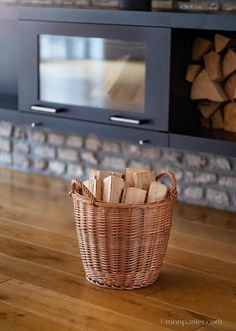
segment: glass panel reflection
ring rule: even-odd
[[[40,57],[39,76],[40,83],[39,90],[39,97],[42,101],[73,105],[85,106],[121,110],[135,112],[144,112],[145,70],[145,44],[138,42],[130,42],[98,38],[71,37],[61,36],[41,35],[39,38],[39,53]]]

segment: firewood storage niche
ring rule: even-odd
[[[232,148],[236,149],[235,143],[236,141],[236,133],[225,131],[223,127],[219,128],[215,126],[214,119],[209,120],[207,124],[204,119],[199,109],[200,105],[209,103],[208,96],[208,87],[202,97],[195,99],[191,98],[192,84],[186,80],[186,74],[188,69],[188,65],[195,64],[199,65],[201,68],[198,75],[203,69],[205,73],[205,64],[204,57],[197,60],[193,60],[192,55],[193,48],[196,38],[201,38],[212,42],[211,49],[205,52],[205,55],[215,49],[214,41],[216,35],[219,35],[235,39],[236,33],[229,31],[207,30],[179,29],[172,29],[172,46],[171,69],[171,84],[170,123],[171,141],[179,147],[183,144],[190,148],[194,145],[196,149],[201,150],[203,141],[206,144],[205,149],[214,149],[217,144],[229,142]],[[227,97],[219,103],[218,107],[219,111],[222,115],[224,121],[224,111],[225,105],[234,102]],[[222,78],[212,82],[220,85],[224,91],[225,84],[230,75],[226,79]],[[223,59],[228,50],[226,49],[220,53]],[[236,116],[234,120],[236,127]],[[222,70],[222,63],[219,68]]]

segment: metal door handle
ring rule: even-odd
[[[41,126],[43,124],[40,122],[33,122],[30,124],[31,128],[34,128],[38,126]]]
[[[63,111],[67,111],[64,109],[62,109],[49,107],[37,105],[33,105],[29,108],[32,110],[34,110],[44,112],[51,113],[55,113]]]
[[[139,140],[139,145],[149,144],[151,142],[148,140]]]
[[[145,122],[147,121],[143,120],[129,118],[118,116],[110,116],[109,120],[112,121],[116,122],[120,122],[130,124],[140,125],[144,123]]]

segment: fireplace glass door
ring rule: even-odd
[[[39,99],[45,102],[91,107],[141,113],[144,113],[145,87],[145,66],[146,43],[140,42],[88,37],[79,37],[47,35],[39,35]]]
[[[69,118],[97,123],[108,124],[111,129],[113,125],[120,126],[138,126],[144,129],[167,131],[168,127],[170,75],[170,59],[171,31],[167,28],[159,28],[103,24],[52,22],[43,22],[21,21],[19,25],[20,44],[19,68],[18,73],[21,81],[19,85],[19,109],[23,111],[40,112],[50,116]]]

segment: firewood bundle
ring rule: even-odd
[[[133,204],[151,203],[160,201],[166,197],[168,192],[168,187],[160,182],[155,180],[157,176],[154,172],[147,168],[126,168],[124,174],[110,171],[100,170],[91,171],[89,179],[84,181],[83,183],[89,190],[93,194],[96,199],[106,202],[118,203]]]
[[[193,63],[188,65],[186,76],[186,80],[192,84],[191,91],[191,100],[200,100],[198,104],[198,108],[201,114],[201,125],[208,128],[221,129],[231,132],[236,132],[236,39],[232,39],[219,34],[216,34],[213,41],[198,37],[195,38],[192,50],[192,59]]]

